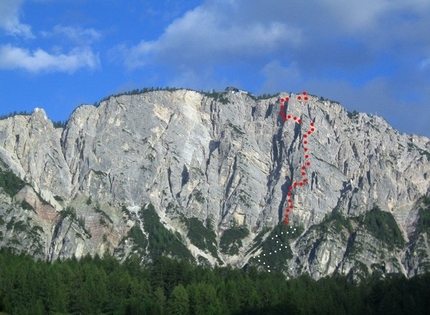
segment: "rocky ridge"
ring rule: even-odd
[[[246,94],[220,93],[206,94],[188,90],[150,92],[110,97],[97,106],[83,105],[75,110],[64,128],[55,128],[42,109],[36,109],[32,115],[11,117],[0,121],[0,220],[0,246],[28,252],[36,257],[51,260],[110,252],[121,260],[133,253],[148,261],[160,254],[190,259],[202,264],[230,264],[239,267],[249,264],[264,269],[281,270],[291,277],[306,272],[316,278],[335,273],[349,274],[357,278],[377,271],[383,275],[396,271],[411,276],[426,271],[429,265],[429,249],[426,218],[430,185],[430,143],[429,138],[399,133],[380,117],[359,113],[348,113],[340,104],[313,96],[306,102],[297,101],[295,94],[280,93],[276,98],[256,99]],[[294,207],[288,227],[282,224],[288,189],[299,177],[304,160],[302,139],[305,127],[314,122],[316,130],[308,140],[310,166],[307,170],[308,183],[293,194]],[[279,98],[290,96],[286,111],[302,119],[302,124],[282,120],[279,114]]]

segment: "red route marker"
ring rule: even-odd
[[[303,101],[308,101],[309,99],[308,95],[307,97],[307,92],[305,91],[303,91],[302,94],[297,96],[297,100],[300,101],[305,100]]]
[[[289,223],[289,215],[290,209],[293,209],[292,191],[298,186],[302,187],[306,183],[309,181],[305,178],[299,182],[295,182],[289,187],[287,195],[288,197],[287,201],[289,205],[288,206],[285,211],[285,220],[282,222],[286,225],[290,224]],[[289,97],[285,97],[280,99],[281,104],[280,105],[280,114],[284,122],[287,120],[292,120],[296,123],[301,124],[303,120],[298,117],[290,115],[286,115],[285,106],[285,102],[289,102]],[[312,134],[315,130],[314,126],[315,126],[314,122],[310,122],[310,129],[303,134],[303,144],[306,145],[308,144],[307,137]],[[297,96],[297,100],[302,101],[302,100],[306,101],[310,100],[305,90],[302,94]],[[302,170],[301,175],[304,177],[306,176],[306,172],[304,172],[309,165],[310,167],[310,163],[308,160],[301,168]],[[308,147],[303,147],[304,152],[308,152]],[[305,154],[304,157],[305,159],[309,159],[309,154]]]

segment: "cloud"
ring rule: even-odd
[[[56,25],[51,32],[40,32],[45,37],[60,36],[64,37],[65,36],[68,40],[80,45],[88,45],[101,38],[101,33],[92,28],[85,29],[80,27],[75,27],[59,25]]]
[[[0,47],[0,68],[9,70],[16,69],[22,69],[33,73],[46,72],[63,72],[72,73],[81,68],[87,68],[94,69],[98,67],[100,63],[98,57],[89,48],[76,48],[72,50],[67,54],[59,54],[53,55],[41,49],[38,49],[32,52],[31,51],[10,45],[4,45]]]
[[[241,23],[234,23],[236,16],[241,15],[240,10],[231,8],[223,2],[200,6],[188,12],[181,18],[177,19],[168,26],[162,36],[157,41],[141,41],[138,45],[131,47],[124,47],[125,63],[130,68],[146,65],[151,62],[166,63],[194,68],[194,66],[211,63],[228,63],[244,61],[251,61],[281,50],[283,45],[297,45],[300,40],[300,32],[281,22],[268,20],[264,22],[248,21]]]
[[[6,34],[17,36],[21,36],[25,38],[35,38],[31,31],[31,27],[29,25],[21,23],[19,19],[20,8],[22,4],[23,0],[2,0],[0,3],[0,28],[4,29],[8,33]]]
[[[33,73],[48,72],[63,72],[72,73],[82,68],[96,69],[100,64],[99,58],[88,46],[94,41],[101,37],[100,33],[95,30],[90,28],[86,29],[60,25],[56,25],[51,31],[38,33],[45,37],[57,36],[65,39],[68,45],[71,43],[76,47],[72,48],[68,53],[62,53],[63,48],[58,45],[52,46],[59,52],[51,53],[41,48],[31,50],[11,44],[5,44],[0,46],[0,69],[10,70],[15,69],[22,69]],[[23,0],[4,0],[0,2],[0,28],[4,29],[8,35],[12,35],[21,37],[25,39],[36,39],[36,37],[32,32],[30,26],[20,22],[19,15]]]
[[[311,0],[304,2],[277,0],[266,1],[252,0],[219,1],[207,0],[204,4],[197,7],[172,22],[158,39],[151,41],[144,40],[133,46],[122,45],[116,52],[121,54],[127,68],[132,69],[155,64],[168,65],[174,70],[185,67],[196,72],[208,66],[223,66],[236,63],[258,63],[261,68],[271,61],[296,62],[305,72],[324,71],[336,68],[343,71],[356,72],[358,68],[365,69],[379,62],[381,53],[385,53],[389,49],[418,57],[424,53],[424,43],[430,42],[430,21],[429,17],[430,1],[422,0],[385,0],[377,1],[369,0],[346,2],[342,0]]]
[[[284,91],[299,92],[303,90],[339,101],[347,108],[375,112],[385,115],[390,122],[396,123],[396,127],[411,130],[410,124],[414,125],[414,131],[423,134],[428,134],[428,127],[418,118],[415,124],[411,115],[401,118],[403,113],[393,113],[408,108],[408,113],[416,113],[415,108],[423,109],[430,99],[428,70],[430,66],[430,0],[364,0],[360,1],[330,0],[295,1],[291,0],[206,0],[203,4],[187,12],[169,24],[160,37],[150,41],[144,39],[134,45],[118,45],[115,51],[117,56],[121,55],[126,68],[131,71],[148,70],[159,72],[161,82],[176,83],[198,89],[219,82],[237,82],[242,88],[261,93]]]
[[[297,91],[303,88],[303,76],[296,62],[293,62],[287,66],[283,66],[277,59],[266,64],[261,71],[265,78],[264,84],[261,87],[259,92],[264,93],[276,93],[282,91]]]

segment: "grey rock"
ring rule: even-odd
[[[9,200],[4,196],[0,214],[10,221],[10,215],[4,215],[12,207],[16,216],[39,218],[43,215],[52,219],[35,221],[44,230],[40,237],[45,258],[50,260],[87,254],[120,253],[124,257],[132,253],[135,243],[126,236],[134,225],[146,233],[139,218],[129,211],[152,203],[166,228],[181,235],[195,257],[208,257],[212,265],[218,261],[204,250],[190,245],[187,227],[178,223],[180,217],[212,220],[218,243],[224,231],[236,225],[249,227],[250,233],[237,255],[229,255],[218,252],[221,261],[237,266],[244,266],[253,256],[249,252],[257,235],[266,227],[273,228],[282,222],[287,202],[288,187],[301,179],[301,167],[305,164],[303,138],[313,121],[316,130],[308,138],[308,150],[310,165],[306,170],[307,184],[294,190],[290,225],[302,227],[305,232],[290,244],[294,257],[286,263],[294,275],[306,272],[317,278],[334,273],[350,274],[359,265],[371,272],[373,265],[384,262],[385,272],[400,272],[410,276],[424,271],[423,265],[429,259],[428,238],[426,234],[414,239],[414,248],[420,248],[421,256],[411,255],[410,242],[418,220],[417,205],[421,197],[430,194],[430,140],[423,136],[401,134],[380,117],[364,114],[350,115],[340,104],[310,96],[307,102],[299,102],[294,94],[280,93],[279,97],[257,100],[246,94],[226,93],[222,96],[227,102],[191,90],[175,90],[109,97],[98,106],[82,105],[74,111],[64,129],[55,129],[43,111],[38,109],[30,116],[16,116],[0,121],[0,158],[5,166],[28,184],[28,188]],[[311,229],[335,209],[346,217],[356,217],[372,209],[374,205],[392,214],[404,235],[406,246],[393,252],[364,230],[357,230],[354,240],[365,249],[353,257],[346,255],[350,236],[331,232],[326,235]],[[301,125],[289,120],[283,122],[279,114],[279,98],[289,95],[290,99],[287,106],[287,113],[301,118]],[[70,217],[53,216],[68,206],[74,206],[78,218],[85,218],[84,227]],[[15,205],[16,200],[34,200],[36,211],[30,212]],[[100,224],[104,215],[94,209],[95,202],[103,208],[109,224]],[[8,231],[2,238],[2,246],[7,246],[14,232]],[[42,200],[50,205],[51,216],[42,211]],[[27,243],[15,248],[29,251]],[[86,204],[89,197],[93,205]]]

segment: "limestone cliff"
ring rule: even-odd
[[[279,269],[292,276],[305,272],[316,278],[337,272],[355,277],[375,272],[400,272],[408,276],[426,271],[430,255],[426,220],[430,182],[430,142],[428,138],[399,133],[380,117],[359,113],[349,113],[337,103],[311,96],[306,102],[297,100],[297,95],[284,93],[268,99],[257,99],[244,93],[206,94],[188,90],[174,90],[109,97],[98,106],[82,105],[73,112],[64,129],[55,127],[40,108],[29,116],[16,116],[0,121],[0,165],[2,177],[0,192],[0,244],[49,260],[108,251],[121,259],[135,252],[146,261],[160,254],[183,257],[205,264],[230,264],[240,267],[248,263],[270,270]],[[295,189],[289,202],[287,194],[290,186],[299,181],[306,161],[311,163],[306,169],[307,182]],[[289,96],[290,100],[285,106],[285,112],[298,118],[282,121],[279,99]],[[287,227],[282,223],[288,204],[294,204]],[[311,122],[316,127],[305,146],[303,139]]]

